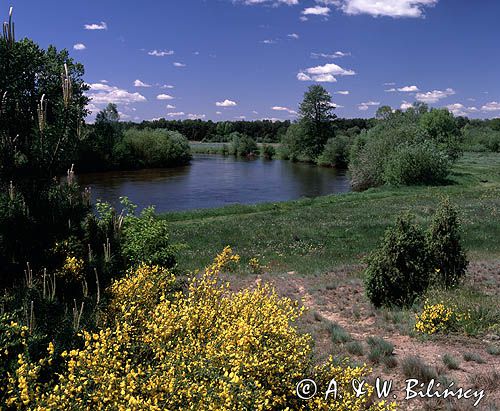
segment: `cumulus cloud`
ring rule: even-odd
[[[370,0],[341,0],[333,2],[333,3],[338,5],[344,13],[352,15],[367,14],[376,17],[386,16],[396,18],[404,18],[402,17],[417,18],[423,16],[425,7],[430,7],[436,5],[439,0],[380,0],[376,1]]]
[[[489,102],[482,106],[481,110],[487,112],[500,111],[500,102],[492,101],[493,102]]]
[[[279,106],[273,106],[271,109],[275,111],[285,111],[289,113],[290,114],[297,114],[297,112],[287,107]]]
[[[301,38],[300,37],[298,34],[294,33],[291,33],[287,35],[288,38],[297,39]]]
[[[170,95],[166,94],[160,94],[158,95],[157,95],[156,99],[159,100],[170,100],[174,99],[174,97]]]
[[[172,113],[167,113],[167,116],[172,117],[184,116],[186,114],[183,112],[170,112]]]
[[[156,49],[148,52],[148,55],[157,57],[161,57],[170,56],[174,54],[174,51],[172,50],[156,50]]]
[[[187,115],[188,118],[193,120],[198,119],[203,119],[207,116],[204,114],[191,114],[191,113]]]
[[[405,101],[403,101],[400,107],[401,110],[405,111],[410,108],[413,107],[413,104],[409,102]]]
[[[237,102],[227,99],[223,100],[225,101],[216,102],[215,105],[218,107],[232,107],[237,106]]]
[[[447,89],[443,91],[439,90],[435,90],[423,93],[417,93],[416,95],[416,99],[422,102],[430,104],[435,103],[442,99],[446,98],[452,95],[456,94],[456,92],[451,88],[447,88]]]
[[[380,102],[370,101],[367,102],[359,103],[358,108],[361,111],[365,111],[369,109],[370,107],[375,106],[379,106],[380,104]]]
[[[299,0],[233,0],[236,2],[241,3],[245,5],[295,5],[299,4]]]
[[[74,44],[73,49],[78,51],[85,50],[86,48],[85,44],[81,43],[76,43],[78,44]]]
[[[136,79],[134,82],[134,87],[139,87],[148,88],[152,86],[148,84],[141,81],[142,80]]]
[[[276,42],[276,40],[268,39],[261,41],[261,43],[266,44],[275,44]]]
[[[345,57],[351,55],[351,53],[339,51],[337,51],[331,54],[325,53],[311,53],[311,57],[314,58],[320,58],[333,59]]]
[[[350,93],[349,91],[337,91],[335,92],[334,93],[334,94],[347,95],[351,94]]]
[[[108,27],[106,22],[100,22],[102,23],[85,24],[84,27],[87,30],[107,30]]]
[[[446,108],[456,116],[466,116],[472,113],[479,111],[476,107],[467,107],[460,103],[454,103],[456,104],[451,104],[446,106]]]
[[[305,16],[309,15],[322,16],[328,16],[330,12],[330,8],[329,7],[315,6],[314,7],[310,7],[306,8],[301,13]]]
[[[174,62],[173,64],[174,66],[179,68],[186,67],[186,64],[179,62]]]
[[[176,107],[176,106],[169,104],[165,107],[168,109],[175,109]]]
[[[420,91],[418,87],[414,85],[410,86],[405,86],[397,89],[398,91],[403,92],[416,92]]]
[[[165,84],[163,85],[161,85],[160,88],[163,89],[172,89],[176,86]]]
[[[357,74],[352,70],[347,70],[333,63],[307,68],[306,70],[302,71],[297,74],[297,79],[301,81],[331,82],[336,82],[337,80],[335,76],[351,76]]]
[[[126,90],[106,84],[100,83],[89,84],[90,90],[85,94],[92,100],[92,104],[98,105],[111,103],[118,104],[128,104],[148,101],[145,97],[139,93],[131,93]]]

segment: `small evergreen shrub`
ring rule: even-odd
[[[468,264],[466,254],[463,248],[460,234],[461,228],[456,208],[450,203],[449,199],[444,199],[441,203],[434,216],[427,234],[427,244],[431,260],[436,274],[434,280],[436,284],[445,288],[450,288],[458,285],[465,275]]]
[[[381,246],[372,253],[368,260],[365,283],[368,297],[376,307],[385,306],[411,306],[415,300],[425,292],[429,284],[429,274],[431,269],[424,234],[420,228],[413,223],[411,216],[402,214],[398,219],[394,227],[387,230]]]

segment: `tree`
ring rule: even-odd
[[[66,50],[58,51],[52,45],[45,51],[29,39],[14,41],[12,25],[0,39],[0,116],[0,173],[7,182],[20,174],[39,177],[47,176],[51,177],[56,173],[69,168],[74,159],[84,119],[87,114],[85,107],[89,100],[83,93],[88,89],[83,80],[84,69],[82,65],[73,61]]]
[[[456,160],[460,155],[460,145],[461,131],[458,127],[454,117],[452,113],[446,109],[433,109],[421,115],[420,122],[420,126],[428,133],[429,137],[444,148],[452,160]]]
[[[375,117],[379,120],[386,120],[391,116],[393,111],[391,107],[386,105],[379,107],[376,112],[376,116]]]

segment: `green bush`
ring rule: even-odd
[[[401,215],[397,220],[395,226],[387,230],[381,246],[372,253],[368,260],[368,266],[365,273],[366,277],[365,282],[368,297],[376,307],[385,306],[411,306],[417,298],[425,292],[429,284],[431,269],[426,245],[425,236],[421,229],[413,223],[411,215]]]
[[[337,137],[329,139],[326,144],[322,153],[317,159],[318,165],[334,167],[343,167],[347,166],[348,162],[349,154],[349,138],[345,136],[337,136]]]
[[[458,285],[465,275],[467,269],[468,263],[465,252],[463,248],[460,232],[461,228],[456,208],[450,203],[449,199],[444,199],[441,203],[433,218],[427,234],[427,245],[432,264],[435,271],[435,280],[436,284],[445,288],[449,288]]]
[[[276,156],[276,151],[274,147],[270,145],[264,144],[262,148],[262,153],[263,157],[270,160],[271,159]]]
[[[134,266],[143,263],[151,265],[158,265],[167,268],[175,266],[176,260],[175,256],[176,248],[171,245],[168,233],[168,222],[157,217],[154,207],[148,207],[141,212],[139,216],[133,215],[129,215],[124,219],[122,237],[122,255],[129,264]]]
[[[187,164],[191,158],[189,142],[183,135],[177,132],[160,129],[130,129],[125,132],[123,139],[114,146],[113,157],[118,166],[124,168],[142,168],[169,167]]]
[[[259,150],[257,144],[254,139],[246,135],[236,132],[234,132],[230,135],[232,139],[230,151],[234,156],[243,157],[254,156],[259,154]]]
[[[407,143],[399,145],[396,150],[391,153],[384,166],[383,179],[386,184],[397,185],[429,185],[443,182],[449,173],[451,168],[451,164],[446,153],[440,151],[436,144],[429,141],[425,141],[420,143]]]

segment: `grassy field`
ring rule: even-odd
[[[394,222],[396,215],[407,209],[417,216],[418,221],[426,224],[442,196],[449,196],[454,204],[459,206],[462,213],[465,243],[471,260],[491,259],[500,257],[500,154],[467,153],[455,167],[448,185],[435,187],[377,188],[361,193],[353,193],[278,203],[270,203],[251,206],[239,205],[216,209],[164,214],[163,218],[170,220],[172,241],[186,245],[179,256],[180,269],[196,269],[204,266],[226,245],[233,246],[245,262],[256,256],[270,273],[293,271],[303,275],[319,274],[344,264],[359,263],[378,243],[385,229]]]

